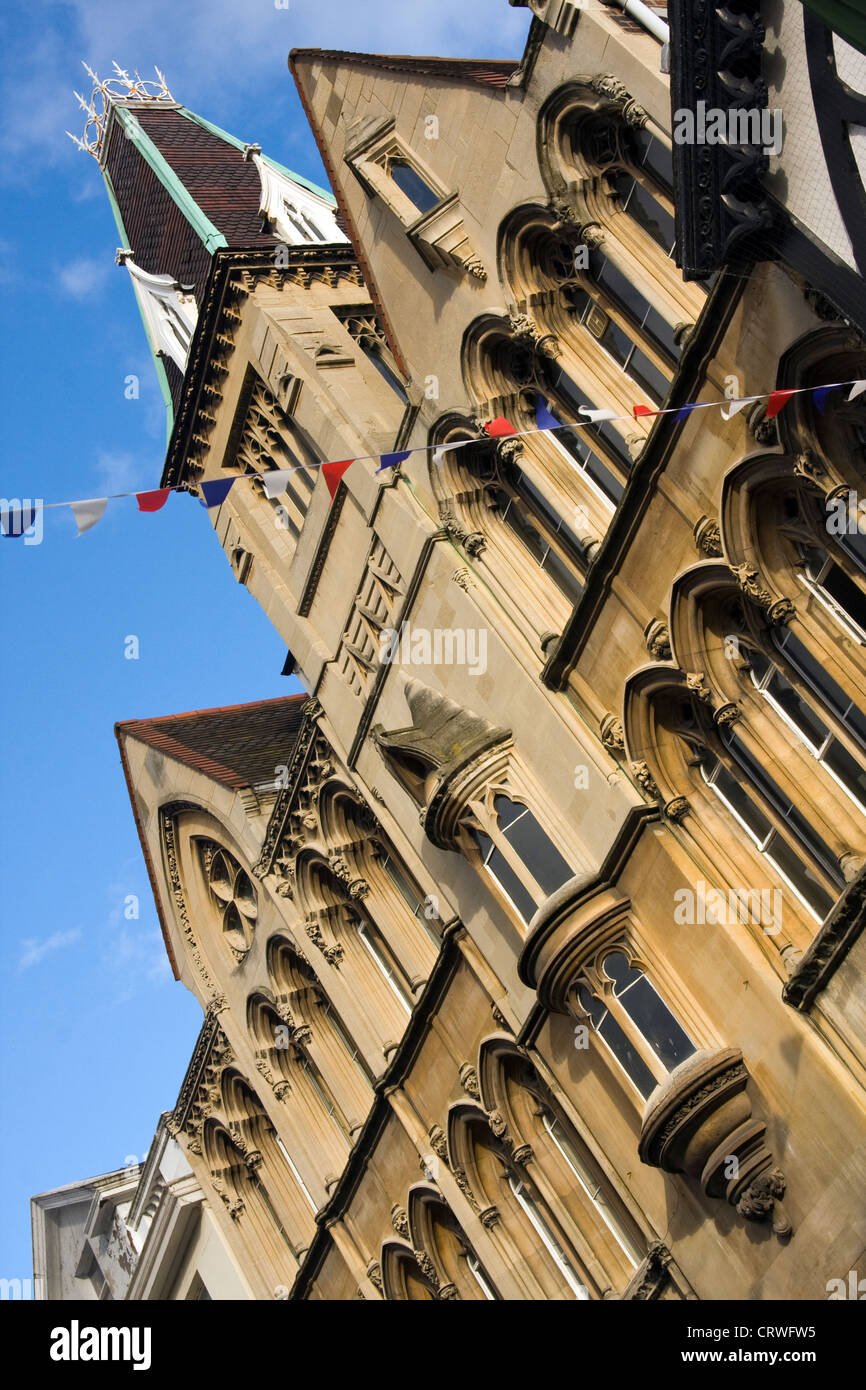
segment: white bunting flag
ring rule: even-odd
[[[866,379],[855,381],[849,394],[846,400],[850,401],[854,399],[866,390]]]
[[[433,464],[440,468],[442,467],[445,453],[454,448],[454,445],[445,445],[434,448],[432,458]]]
[[[99,522],[104,514],[108,498],[100,498],[72,502],[69,504],[77,523],[79,536]]]
[[[285,491],[288,478],[296,469],[271,470],[263,474],[262,479],[265,496],[270,500],[280,495]]]
[[[743,409],[746,405],[764,398],[759,395],[748,397],[731,399],[726,406],[722,404],[721,413],[722,420],[729,420]]]
[[[594,423],[611,420],[618,418],[615,411],[611,410],[602,410],[579,407],[579,413],[587,417],[590,422]]]

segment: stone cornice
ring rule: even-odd
[[[302,246],[286,248],[287,263],[285,268],[275,266],[275,247],[264,250],[219,250],[214,254],[209,275],[203,291],[198,320],[190,349],[161,482],[163,488],[189,485],[188,463],[198,416],[202,409],[205,386],[211,385],[230,344],[223,321],[227,300],[233,291],[249,292],[259,281],[268,281],[276,287],[294,280],[302,284],[313,278],[335,279],[347,276],[361,287],[363,283],[352,247],[336,246]]]

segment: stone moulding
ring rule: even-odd
[[[766,1123],[752,1117],[751,1103],[746,1091],[750,1075],[741,1053],[736,1047],[700,1051],[679,1065],[649,1098],[644,1113],[638,1150],[642,1162],[670,1173],[683,1174],[698,1181],[706,1196],[726,1199],[746,1220],[770,1221],[778,1237],[790,1236],[792,1228],[778,1201],[785,1192],[785,1180],[765,1143]]]
[[[568,1013],[568,995],[583,965],[605,944],[621,934],[631,901],[609,883],[592,876],[580,875],[568,881],[545,901],[531,920],[529,932],[517,966],[521,982],[536,990],[542,1006],[559,1013]]]
[[[866,923],[866,869],[861,869],[837,902],[825,920],[820,930],[800,960],[782,992],[783,1001],[800,1012],[807,1012],[817,996],[826,986],[861,934]]]

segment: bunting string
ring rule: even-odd
[[[766,419],[775,419],[794,395],[811,394],[817,411],[824,414],[830,393],[850,387],[846,402],[851,402],[866,391],[866,378],[811,387],[780,389],[754,395],[658,409],[639,403],[633,406],[631,415],[618,415],[612,410],[578,407],[584,419],[571,423],[559,421],[542,395],[537,400],[535,428],[518,430],[504,417],[495,418],[483,427],[488,438],[524,437],[551,432],[587,429],[602,423],[621,423],[641,418],[673,415],[678,422],[687,419],[694,411],[718,408],[724,421],[729,421],[748,405],[767,400]],[[326,461],[258,474],[245,474],[201,482],[199,503],[208,510],[223,504],[231,488],[242,478],[261,482],[267,499],[274,500],[285,491],[291,473],[321,468],[332,502],[343,475],[355,461],[377,462],[376,474],[394,468],[414,454],[432,451],[434,465],[442,466],[444,454],[479,443],[477,438],[440,445],[423,445],[380,455],[361,455],[340,461]],[[186,484],[143,491],[120,492],[103,497],[58,502],[0,501],[0,533],[10,539],[26,535],[35,525],[39,511],[68,506],[76,522],[79,536],[101,521],[109,502],[135,496],[139,512],[153,513],[163,509],[171,492],[190,491]]]

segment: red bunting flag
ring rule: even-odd
[[[344,461],[334,462],[327,462],[322,464],[321,471],[325,479],[332,502],[333,501],[340,481],[343,475],[355,460],[349,459]]]
[[[659,414],[660,412],[642,404],[633,406],[633,414],[636,419],[642,416],[653,416]]]
[[[766,420],[771,420],[778,415],[792,395],[797,392],[793,389],[787,390],[777,390],[772,392],[768,398],[765,416]]]
[[[497,417],[485,425],[484,429],[488,436],[495,438],[515,435],[517,432],[507,419],[503,417]]]
[[[142,512],[156,512],[164,506],[172,489],[167,487],[155,490],[137,493],[138,509]]]

